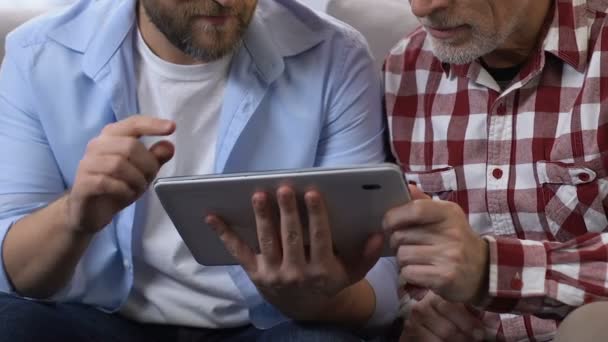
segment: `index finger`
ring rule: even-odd
[[[141,115],[135,115],[126,119],[109,125],[104,128],[102,132],[103,135],[118,136],[126,136],[138,138],[142,136],[164,136],[172,134],[175,130],[175,123],[172,121]]]
[[[225,246],[227,251],[239,262],[245,271],[249,273],[257,271],[257,259],[255,254],[251,248],[223,221],[218,217],[214,215],[210,215],[205,218],[205,222],[213,229]]]
[[[413,226],[429,225],[445,220],[449,212],[446,206],[447,202],[430,200],[425,199],[423,200],[415,200],[396,208],[392,209],[385,214],[383,221],[383,228],[388,231],[392,231]]]

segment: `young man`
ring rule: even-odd
[[[388,214],[385,227],[392,232],[391,243],[396,247],[401,279],[409,284],[405,338],[409,341],[466,341],[483,338],[512,341],[552,339],[560,322],[573,310],[587,303],[608,299],[606,246],[608,222],[606,211],[608,200],[608,120],[606,67],[608,32],[605,22],[608,5],[605,1],[557,0],[411,0],[412,10],[424,26],[394,48],[386,64],[386,98],[394,152],[402,165],[417,200]],[[416,286],[430,291],[414,291]],[[432,202],[427,195],[441,199]]]
[[[312,192],[306,195],[313,242],[311,258],[297,258],[305,253],[292,189],[278,189],[281,223],[273,221],[269,203],[274,194],[255,194],[254,203],[262,254],[243,261],[247,267],[204,267],[195,263],[149,186],[157,176],[220,173],[380,162],[384,160],[380,86],[365,44],[357,33],[290,0],[100,0],[82,0],[63,12],[28,23],[8,37],[6,55],[0,74],[0,232],[2,238],[0,288],[5,294],[0,297],[0,336],[16,341],[118,340],[122,341],[187,340],[360,340],[350,332],[329,326],[375,327],[390,323],[397,311],[395,263],[377,258],[381,238],[373,236],[359,260],[341,260],[325,247],[332,245],[320,194]],[[209,218],[231,251],[238,251],[238,240],[216,218]],[[317,326],[292,324],[287,318],[300,322],[318,322]],[[46,300],[32,302],[18,296]]]

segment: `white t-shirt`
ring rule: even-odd
[[[122,311],[126,316],[141,322],[210,328],[223,328],[243,325],[249,322],[247,309],[241,295],[224,267],[205,267],[196,263],[162,207],[154,191],[148,190],[144,196],[146,211],[141,238],[134,237],[134,287]],[[145,43],[141,35],[137,33],[137,62],[138,100],[141,114],[174,120],[177,127],[176,133],[169,137],[157,138],[143,137],[147,147],[162,139],[166,139],[174,143],[176,148],[175,157],[161,168],[158,177],[208,174],[213,172],[220,113],[232,55],[211,63],[189,66],[171,64],[156,56]]]

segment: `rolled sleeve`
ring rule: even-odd
[[[4,256],[3,248],[5,239],[9,231],[15,222],[16,222],[26,215],[19,215],[8,218],[0,219],[0,256]],[[5,268],[3,257],[2,260],[2,267],[0,267],[0,291],[5,293],[14,294],[15,290],[9,278]]]
[[[377,264],[368,272],[366,279],[370,284],[374,291],[376,298],[376,306],[372,316],[365,326],[369,328],[383,327],[391,324],[397,318],[399,309],[397,265],[394,258],[381,258]]]
[[[36,102],[32,96],[32,88],[26,72],[31,67],[28,55],[13,38],[8,37],[6,55],[0,69],[0,242],[0,258],[2,258],[5,237],[16,222],[23,217],[46,205],[65,191],[63,179],[40,122],[33,107]],[[0,292],[13,292],[13,288],[4,266],[4,259],[0,268]]]
[[[38,209],[43,207],[56,198],[56,195],[46,194],[16,194],[6,195],[0,195],[0,259],[2,266],[0,269],[0,292],[15,294],[15,290],[6,271],[3,256],[4,241],[10,230],[17,221]]]

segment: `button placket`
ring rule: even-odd
[[[488,151],[486,175],[487,186],[486,189],[487,207],[494,233],[498,235],[509,235],[515,232],[513,221],[509,211],[508,191],[509,181],[511,154],[513,134],[513,121],[510,116],[504,115],[507,111],[507,105],[508,99],[500,98],[494,105],[492,114],[489,118],[488,137]]]

